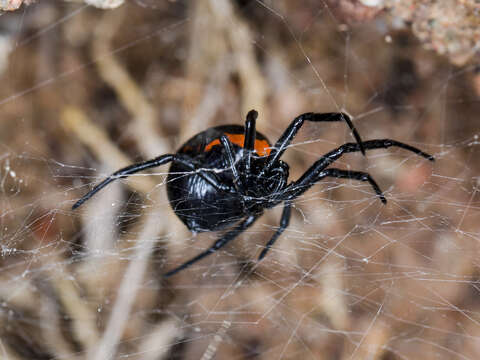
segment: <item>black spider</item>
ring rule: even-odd
[[[345,153],[387,148],[394,146],[408,150],[429,160],[435,160],[432,156],[412,146],[389,139],[376,139],[363,142],[354,127],[348,115],[341,113],[307,113],[297,116],[272,147],[265,136],[255,130],[255,123],[258,113],[252,109],[247,115],[245,126],[231,125],[212,127],[196,135],[186,142],[175,154],[167,154],[144,162],[131,165],[117,171],[96,186],[73,205],[72,209],[77,208],[112,181],[146,169],[172,162],[167,179],[167,191],[171,207],[176,214],[191,231],[195,232],[219,230],[237,224],[214,243],[211,247],[180,266],[168,272],[164,276],[169,277],[218,250],[252,225],[262,214],[264,209],[272,208],[280,203],[284,204],[280,225],[259,255],[260,261],[289,224],[292,202],[324,177],[345,178],[369,182],[382,202],[386,204],[386,200],[377,184],[368,173],[328,167]],[[348,124],[357,142],[344,144],[322,156],[297,180],[287,184],[289,166],[280,159],[286,149],[305,121],[317,122],[344,121]]]

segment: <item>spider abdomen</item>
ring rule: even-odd
[[[219,139],[223,135],[227,136],[231,143],[234,157],[241,157],[244,138],[244,127],[237,125],[229,125],[210,128],[196,135],[190,139],[181,147],[177,153],[186,156],[195,166],[198,170],[194,171],[178,161],[173,161],[169,171],[167,182],[167,192],[172,209],[185,225],[192,231],[196,232],[221,230],[230,226],[246,216],[248,211],[243,200],[243,194],[235,191],[234,176],[230,167]],[[257,132],[255,144],[255,151],[261,155],[268,155],[271,145],[263,135]],[[230,191],[218,189],[206,179],[204,175],[214,177]]]
[[[182,165],[174,162],[171,167],[168,177],[167,192],[171,206],[175,213],[188,228],[190,230],[194,232],[213,231],[225,228],[236,222],[240,219],[245,216],[241,199],[236,193],[227,194],[222,193],[206,180],[198,173],[193,173]]]

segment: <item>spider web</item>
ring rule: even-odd
[[[226,359],[249,358],[276,359],[419,359],[476,359],[480,353],[478,244],[479,236],[479,125],[475,118],[480,109],[478,69],[473,66],[455,67],[434,53],[423,49],[407,28],[385,14],[360,18],[373,9],[359,7],[346,14],[325,2],[297,1],[238,1],[154,2],[141,0],[107,12],[73,3],[42,1],[0,17],[0,73],[2,84],[0,91],[0,227],[1,249],[0,278],[0,354],[7,359]],[[290,225],[261,263],[254,261],[279,224],[281,207],[267,211],[257,223],[228,246],[165,281],[161,275],[209,247],[219,233],[190,234],[174,215],[165,196],[167,166],[136,175],[108,186],[75,212],[70,207],[97,182],[123,166],[173,151],[193,134],[215,125],[243,122],[247,111],[253,108],[259,111],[258,130],[274,142],[295,116],[304,112],[347,111],[363,139],[391,138],[410,144],[436,156],[435,164],[398,148],[343,156],[334,166],[371,173],[389,200],[384,207],[368,184],[338,179],[326,179],[295,200]],[[345,124],[306,124],[282,158],[290,164],[290,180],[297,179],[319,156],[353,138]]]

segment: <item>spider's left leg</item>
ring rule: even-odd
[[[183,264],[172,270],[163,275],[165,277],[169,277],[188,267],[207,256],[215,252],[224,246],[229,242],[235,238],[253,224],[262,214],[258,214],[256,215],[250,215],[239,224],[233,229],[227,232],[224,236],[219,239],[208,249]]]
[[[349,116],[344,113],[307,113],[297,116],[276,142],[266,161],[266,164],[259,176],[262,176],[270,170],[272,166],[274,166],[283,154],[288,146],[296,135],[297,133],[303,125],[305,121],[314,122],[332,122],[345,121],[351,130],[352,133],[362,154],[365,154],[365,150],[361,139]]]
[[[288,226],[289,224],[290,219],[291,215],[291,204],[290,202],[286,202],[285,201],[283,210],[279,228],[277,229],[275,233],[268,242],[265,247],[260,254],[258,258],[259,261],[263,259],[269,250],[273,245],[278,238]]]

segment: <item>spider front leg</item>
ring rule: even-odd
[[[291,201],[301,195],[322,178],[327,176],[331,176],[336,172],[325,172],[327,167],[346,153],[357,152],[362,150],[358,143],[347,143],[323,156],[312,165],[298,180],[291,183],[283,192],[284,194],[283,199]],[[367,141],[362,143],[364,149],[368,150],[388,148],[394,146],[410,151],[431,161],[435,161],[433,156],[407,144],[389,139],[379,139]],[[369,174],[359,172],[355,172],[359,177],[357,180],[369,181],[372,186],[379,195],[379,189],[375,182],[369,177],[362,179],[362,176]],[[336,170],[340,177],[346,177],[347,173],[338,173],[338,169],[331,169]]]
[[[259,175],[261,177],[271,169],[277,162],[283,154],[288,146],[296,135],[297,133],[303,125],[305,121],[314,122],[332,122],[345,121],[349,127],[356,141],[360,151],[365,155],[365,150],[361,139],[349,116],[344,113],[306,113],[296,117],[276,142],[267,160],[266,165]]]
[[[233,229],[229,231],[222,237],[215,242],[211,247],[188,261],[163,275],[165,278],[169,277],[177,273],[182,270],[187,268],[198,261],[215,252],[224,246],[229,242],[234,239],[254,223],[262,214],[258,214],[254,215],[250,215],[239,224]]]
[[[244,190],[246,178],[251,171],[251,156],[254,151],[256,136],[256,120],[258,116],[258,112],[254,110],[250,110],[247,115],[245,125],[244,136],[243,153],[240,167],[242,171],[240,175],[237,169],[237,165],[235,164],[234,153],[231,142],[227,136],[223,135],[220,137],[220,141],[223,147],[230,167],[232,171],[233,178],[235,189],[239,192]]]
[[[245,168],[245,173],[249,174],[251,170],[251,155],[254,150],[255,143],[256,137],[256,120],[258,116],[258,112],[254,110],[250,110],[247,115],[245,124],[244,141],[244,146],[243,144],[244,151],[243,160]]]

